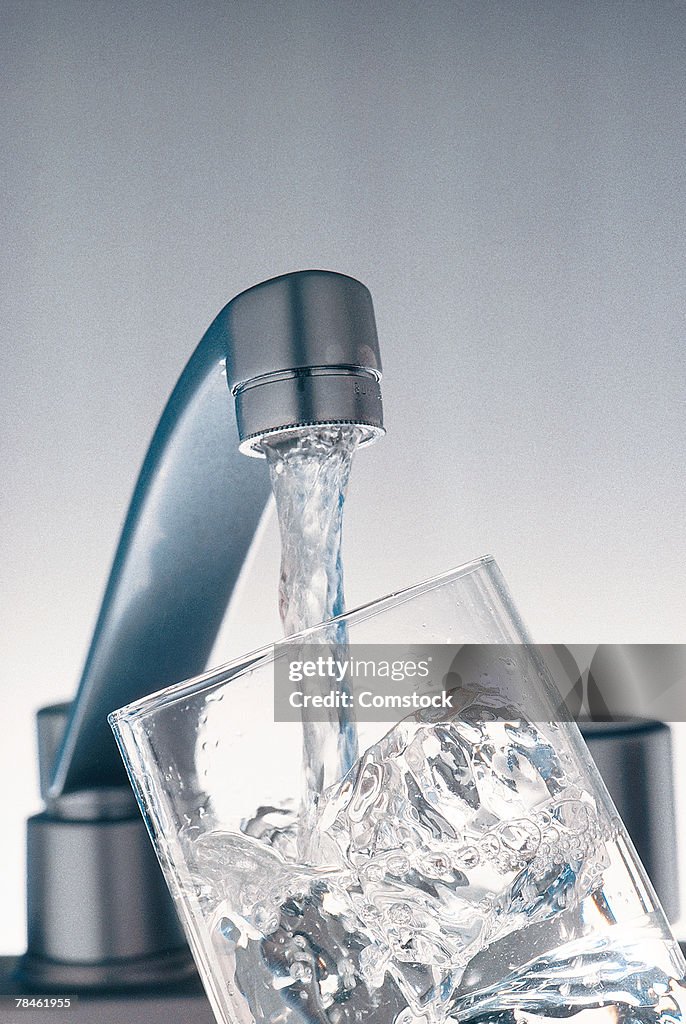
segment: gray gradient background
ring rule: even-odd
[[[128,0],[2,0],[0,26],[4,203],[2,294],[0,614],[2,832],[0,951],[23,946],[23,817],[38,807],[31,713],[41,704],[70,696],[76,684],[119,531],[138,469],[161,408],[191,350],[218,309],[236,292],[266,277],[304,267],[333,268],[362,278],[374,296],[385,367],[386,440],[357,458],[347,519],[346,554],[349,605],[417,580],[492,550],[536,638],[571,642],[686,641],[684,426],[684,166],[686,5],[672,1],[514,0],[507,2],[132,2]],[[215,651],[215,662],[276,636],[277,535],[272,522]]]

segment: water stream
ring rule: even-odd
[[[343,511],[353,455],[364,434],[363,427],[345,424],[337,426],[321,426],[291,437],[276,436],[272,442],[264,442],[263,447],[269,466],[281,537],[282,552],[279,591],[279,611],[285,635],[289,636],[341,614],[345,609],[342,551]],[[357,760],[358,748],[355,724],[346,708],[330,710],[328,721],[304,723],[304,771],[303,816],[308,819],[315,813],[321,794],[343,777]],[[344,624],[334,623],[324,640],[335,648],[345,645],[347,640]]]

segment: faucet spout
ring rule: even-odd
[[[359,281],[341,274],[311,269],[271,279],[236,296],[217,316],[193,354],[168,401],[144,461],[129,508],[78,689],[51,775],[47,798],[53,801],[72,791],[126,785],[125,772],[106,719],[114,709],[203,670],[270,494],[268,475],[260,465],[242,458],[239,451],[258,456],[265,435],[285,434],[322,423],[355,423],[366,427],[365,444],[383,433],[380,385],[381,367],[371,295]],[[237,403],[235,421],[226,380]]]

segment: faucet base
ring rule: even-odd
[[[192,958],[142,819],[127,790],[100,790],[67,795],[27,822],[28,950],[19,965],[20,980],[31,987],[72,991],[101,988],[122,989],[182,981],[194,973]]]
[[[59,962],[27,952],[18,961],[16,968],[17,983],[34,992],[58,992],[71,993],[97,990],[106,991],[136,989],[174,984],[197,977],[197,972],[188,948],[181,948],[142,959],[116,960],[96,964]]]
[[[28,1021],[41,1019],[46,1016],[52,1024],[74,1024],[74,1020],[82,1020],[88,1024],[188,1024],[215,1024],[214,1016],[197,975],[186,982],[167,986],[152,986],[143,990],[127,992],[100,991],[78,993],[78,1001],[68,1008],[54,1008],[46,1015],[44,1011],[16,1010],[16,999],[51,996],[58,993],[46,985],[39,990],[30,988],[19,977],[20,964],[27,958],[0,957],[0,1024],[11,1024],[19,1019]],[[66,990],[60,989],[67,998]],[[71,989],[72,997],[77,990]],[[125,972],[126,966],[119,969]]]

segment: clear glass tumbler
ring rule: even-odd
[[[650,884],[574,723],[565,713],[540,651],[532,645],[493,558],[486,557],[342,616],[242,660],[134,703],[109,717],[217,1020],[222,1023],[408,1024],[412,1021],[512,1021],[596,1011],[607,1022],[681,1020],[685,965]]]

